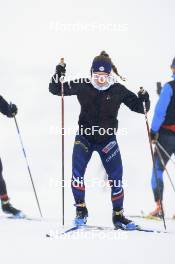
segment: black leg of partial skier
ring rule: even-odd
[[[171,160],[174,165],[175,165],[175,162],[169,154],[159,142],[158,140],[157,142],[157,146],[158,146],[161,151],[162,149],[162,153],[163,151],[164,153],[167,157],[170,161]]]
[[[7,195],[7,190],[5,181],[3,177],[3,168],[1,158],[0,159],[0,196]]]
[[[166,167],[165,163],[161,154],[157,143],[155,144],[157,145],[155,145],[157,153],[161,162],[163,166],[165,171],[166,171],[168,177],[172,187],[175,193],[175,187],[172,180],[170,175]]]

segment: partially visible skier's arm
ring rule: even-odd
[[[0,111],[2,114],[7,115],[7,114],[9,111],[9,105],[5,99],[1,96],[0,97]]]
[[[0,97],[0,112],[8,117],[12,117],[16,115],[17,113],[17,109],[16,105],[12,104],[8,104],[6,100],[1,96]]]
[[[158,132],[165,119],[168,106],[169,106],[170,101],[173,94],[173,91],[171,86],[169,85],[171,84],[166,83],[162,89],[160,95],[159,99],[155,108],[153,119],[152,121],[151,130],[156,133],[157,132]]]
[[[123,86],[123,92],[122,90],[123,96],[123,102],[129,109],[138,113],[144,113],[143,105],[143,101],[144,103],[145,101],[146,109],[148,112],[150,108],[150,104],[149,95],[145,90],[145,92],[144,94],[140,92],[139,91],[138,96]]]

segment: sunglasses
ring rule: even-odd
[[[108,74],[98,74],[94,73],[93,75],[94,79],[105,79],[109,78],[110,75]]]

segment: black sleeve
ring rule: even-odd
[[[141,98],[140,98],[135,94],[126,88],[127,87],[122,86],[122,102],[131,110],[138,113],[142,113],[142,114],[144,113],[143,102]],[[148,112],[150,108],[150,101],[149,98],[146,102],[145,100],[146,111]]]
[[[5,99],[1,96],[0,97],[0,112],[5,115],[8,116],[9,114],[10,108],[9,110],[9,105]]]
[[[79,82],[75,80],[76,81],[64,82],[63,84],[64,92],[64,96],[77,95],[78,95],[80,86],[80,84]],[[61,84],[62,86],[60,79],[59,74],[54,74],[51,79],[49,86],[49,90],[52,94],[56,95],[61,96]]]

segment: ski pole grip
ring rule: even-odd
[[[143,95],[145,92],[145,91],[143,87],[140,87],[140,91]]]
[[[157,88],[157,94],[160,95],[162,87],[161,82],[157,82],[156,84]]]

